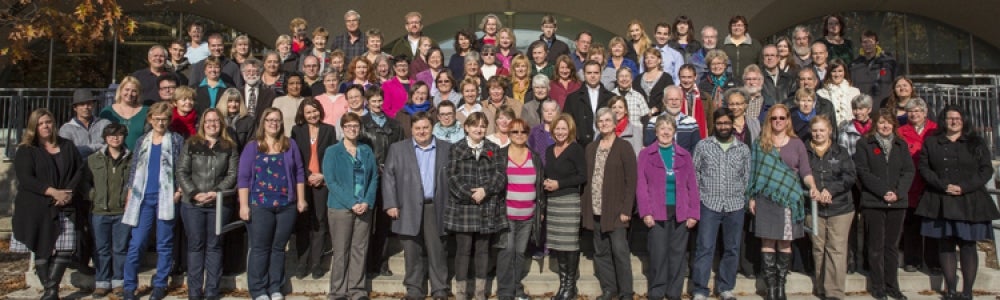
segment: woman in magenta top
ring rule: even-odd
[[[527,273],[523,270],[525,254],[529,239],[537,246],[541,247],[544,242],[541,237],[541,216],[545,209],[545,198],[542,186],[542,169],[541,157],[527,146],[528,135],[531,129],[522,119],[515,119],[510,122],[510,145],[502,149],[500,155],[505,161],[507,179],[506,192],[506,218],[509,225],[509,231],[505,239],[498,240],[498,245],[504,248],[499,252],[497,266],[498,296],[502,298],[526,297],[521,281]]]

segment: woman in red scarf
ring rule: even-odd
[[[177,133],[184,137],[185,139],[197,133],[196,127],[198,118],[198,113],[194,108],[194,104],[195,90],[186,86],[179,86],[175,91],[173,99],[173,106],[171,120],[169,130]]]
[[[638,124],[634,124],[629,121],[629,116],[625,98],[622,96],[614,96],[609,100],[608,104],[611,109],[616,121],[615,133],[617,137],[621,138],[628,142],[632,147],[635,154],[638,154],[641,150],[643,146],[642,141],[642,131]]]

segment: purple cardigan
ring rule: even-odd
[[[637,158],[637,169],[638,175],[636,196],[640,217],[651,216],[658,221],[666,221],[666,191],[665,187],[666,177],[665,166],[659,152],[659,145],[655,143],[643,148]],[[692,158],[689,152],[675,144],[674,167],[676,182],[676,219],[678,223],[683,222],[689,219],[700,220],[700,197],[695,175]]]
[[[285,164],[285,170],[288,175],[289,195],[289,203],[296,203],[297,199],[296,194],[297,190],[295,186],[300,183],[304,184],[305,182],[303,161],[297,145],[294,140],[289,140],[290,144],[290,148],[283,153],[285,162],[293,162]],[[258,141],[249,141],[240,156],[237,187],[240,189],[249,188],[256,183],[254,168],[256,161],[256,156],[258,153]]]

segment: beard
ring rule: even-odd
[[[728,141],[732,136],[732,129],[716,129],[714,135],[718,140],[723,141]]]
[[[806,56],[810,54],[811,53],[811,49],[809,47],[805,47],[793,46],[793,50],[796,55],[801,56]]]
[[[750,86],[744,86],[744,88],[749,94],[754,95],[761,93],[762,87],[758,86],[754,87]]]

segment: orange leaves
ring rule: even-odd
[[[123,41],[123,37],[134,33],[138,26],[133,19],[124,14],[117,0],[20,0],[22,4],[33,8],[23,10],[31,13],[16,16],[10,23],[11,31],[7,38],[9,45],[5,48],[0,49],[0,55],[7,56],[14,62],[30,58],[32,54],[27,47],[38,39],[55,39],[66,45],[69,51],[76,51],[80,49],[90,49],[104,41],[109,35]]]

